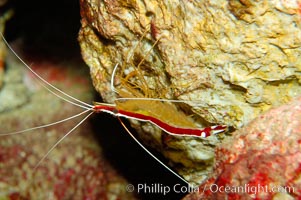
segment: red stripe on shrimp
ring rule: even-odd
[[[202,137],[204,138],[217,133],[224,131],[227,127],[223,125],[219,125],[210,127],[202,128],[204,129],[192,128],[178,127],[170,125],[154,117],[137,113],[121,110],[117,110],[115,105],[113,104],[105,104],[103,105],[95,105],[93,109],[94,109],[95,112],[106,112],[111,114],[115,116],[125,117],[126,118],[135,119],[139,121],[143,121],[150,122],[158,127],[162,130],[172,135],[183,136],[189,136]]]

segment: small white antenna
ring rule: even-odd
[[[53,94],[65,101],[66,101],[72,104],[85,109],[93,108],[93,106],[77,99],[74,97],[68,94],[57,88],[48,82],[44,79],[32,69],[24,62],[20,56],[17,55],[17,54],[9,44],[0,31],[0,35],[4,42],[7,46],[12,52],[19,60],[21,62],[35,75],[38,79],[47,85],[46,87],[43,83],[42,86],[44,87]],[[51,88],[58,92],[63,95],[75,101],[73,102],[57,94],[50,89]],[[77,102],[79,102],[78,103],[74,103]],[[49,88],[47,87],[51,87]],[[79,104],[83,104],[81,105]]]
[[[50,123],[51,124],[46,124],[38,126],[31,128],[26,129],[19,131],[12,132],[3,134],[0,134],[0,136],[7,136],[19,134],[24,133],[35,130],[48,127],[58,124],[62,123],[75,118],[80,116],[88,112],[93,110],[86,110],[82,112],[67,118],[54,122]]]
[[[191,184],[178,174],[171,169],[155,156],[145,147],[144,148],[144,144],[143,146],[139,141],[130,131],[125,125],[119,117],[117,115],[118,119],[126,131],[135,142],[145,151],[154,159],[165,168],[174,175],[184,182],[190,187],[193,187],[193,185]]]
[[[110,86],[111,90],[117,94],[118,94],[118,93],[114,86],[114,78],[118,67],[118,63],[117,63],[114,68],[112,73],[111,78]]]
[[[67,133],[59,140],[51,147],[48,151],[40,160],[34,168],[34,172],[40,165],[48,156],[64,139],[68,136],[78,127],[89,117],[95,112],[92,112],[90,113],[77,124]]]

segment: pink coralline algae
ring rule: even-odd
[[[243,128],[233,133],[233,136],[226,139],[216,150],[216,160],[213,175],[204,183],[200,187],[198,193],[194,193],[189,195],[184,199],[188,200],[193,199],[301,199],[301,193],[300,177],[301,173],[301,97],[290,103],[273,109],[262,115]]]

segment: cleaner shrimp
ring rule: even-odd
[[[74,131],[83,124],[84,121],[94,113],[106,112],[118,118],[122,125],[137,144],[158,162],[174,175],[190,186],[190,183],[188,182],[161,161],[142,145],[123,123],[120,117],[130,119],[151,123],[170,135],[196,137],[201,137],[205,138],[211,135],[223,132],[227,127],[223,125],[218,125],[204,128],[200,128],[194,125],[192,121],[187,119],[181,111],[180,113],[174,105],[169,103],[184,102],[179,100],[170,100],[158,98],[151,98],[143,97],[144,95],[133,90],[129,80],[131,78],[132,74],[122,79],[124,85],[127,90],[117,89],[116,90],[114,81],[118,68],[118,64],[116,64],[112,73],[111,82],[111,90],[117,93],[122,98],[117,98],[114,104],[99,103],[89,104],[74,97],[64,92],[51,84],[43,78],[23,61],[6,41],[2,34],[2,38],[12,52],[31,72],[42,84],[41,85],[50,93],[54,95],[58,98],[66,102],[84,110],[77,114],[55,122],[48,124],[36,126],[36,127],[4,134],[1,135],[11,136],[29,132],[63,123],[80,116],[84,116],[77,124],[53,144],[33,168],[35,172],[48,157],[58,146],[65,139]],[[138,65],[135,73],[139,75],[139,68],[144,59],[142,59]],[[161,110],[168,110],[168,112],[161,113]],[[164,113],[169,113],[169,116],[168,116]]]

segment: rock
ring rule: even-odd
[[[301,136],[301,96],[293,101],[287,104],[271,110],[260,116],[243,128],[233,133],[233,136],[226,139],[216,148],[216,160],[213,173],[206,182],[201,185],[199,192],[187,196],[184,200],[197,199],[293,199],[297,199],[301,197],[301,187],[300,183],[301,167],[301,150],[300,146]],[[232,191],[224,192],[225,187],[232,188]],[[222,193],[215,190],[221,188]],[[238,192],[239,187],[244,188]]]
[[[0,89],[2,86],[3,80],[4,66],[4,62],[6,55],[6,47],[4,43],[1,38],[0,43]],[[0,14],[0,33],[3,34],[5,28],[5,24],[8,19],[12,16],[12,12],[11,10]],[[0,7],[4,5],[7,2],[2,0],[1,2],[0,0]]]
[[[293,98],[301,94],[300,80],[301,46],[300,12],[299,1],[265,0],[261,1],[249,0],[242,1],[232,0],[228,1],[218,0],[196,2],[192,1],[134,1],[102,1],[80,0],[81,6],[82,25],[79,36],[83,58],[89,66],[94,85],[105,101],[112,103],[118,96],[110,87],[110,82],[113,77],[117,89],[125,91],[134,97],[161,98],[185,100],[185,104],[177,105],[181,111],[185,112],[188,118],[192,118],[198,126],[203,127],[213,124],[224,124],[235,129],[240,129],[269,108],[287,103]],[[159,130],[148,124],[133,122],[145,144],[154,147],[174,163],[178,170],[187,180],[200,184],[212,170],[215,146],[227,135],[213,136],[207,139],[185,138],[167,136]],[[116,63],[120,63],[116,76],[112,77],[113,68]]]

